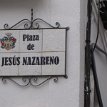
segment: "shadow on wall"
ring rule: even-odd
[[[0,0],[0,28],[4,28],[1,26],[4,26],[5,23],[8,23],[10,26],[15,25],[13,24],[25,18],[31,19],[29,18],[31,18],[30,14],[31,16],[31,8],[35,9],[34,10],[34,18],[41,17],[41,18],[45,16],[46,16],[49,21],[50,15],[50,9],[49,11],[51,0]]]
[[[21,9],[25,8],[29,8],[40,7],[38,8],[42,7],[41,8],[45,6],[46,6],[46,1],[50,1],[48,0],[0,0],[0,9],[5,9],[3,10],[8,9],[12,9],[16,8],[14,9],[20,8]]]

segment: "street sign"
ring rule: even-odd
[[[66,66],[65,68],[66,62],[66,29],[62,29],[42,29],[24,30],[0,30],[0,76],[46,76],[53,75],[51,76],[57,75],[55,76],[59,75],[63,76],[66,75]]]

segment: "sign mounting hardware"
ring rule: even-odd
[[[56,82],[58,81],[58,77],[63,77],[67,78],[66,67],[67,46],[67,32],[69,29],[69,27],[61,27],[59,22],[56,22],[56,26],[54,26],[43,20],[44,19],[38,18],[34,19],[33,13],[33,9],[31,9],[31,20],[27,19],[23,19],[14,25],[10,27],[8,24],[4,24],[4,29],[0,29],[0,76],[2,79],[3,83],[6,83],[8,79],[9,80],[20,86],[24,87],[29,86],[33,86],[35,87],[40,86],[48,81],[52,79]],[[15,79],[18,78],[19,80]]]

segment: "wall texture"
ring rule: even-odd
[[[33,8],[34,10],[34,17],[37,18],[39,17],[42,18],[51,24],[54,25],[56,21],[60,22],[62,27],[70,26],[70,29],[68,33],[67,54],[67,69],[68,79],[60,78],[59,79],[58,83],[54,83],[53,80],[51,80],[43,86],[35,88],[31,87],[23,88],[19,87],[11,82],[9,81],[4,85],[0,79],[0,107],[72,107],[83,107],[83,103],[84,91],[83,92],[84,86],[84,48],[85,26],[83,8],[86,5],[84,4],[80,4],[80,0],[74,0],[76,1],[70,0],[1,0],[0,3],[0,28],[3,28],[4,23],[8,23],[11,26],[15,24],[17,22],[24,18],[29,18],[30,20],[30,9]],[[83,2],[85,0],[81,0]],[[79,10],[82,9],[81,11]]]

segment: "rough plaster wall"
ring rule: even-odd
[[[26,88],[22,88],[10,82],[9,82],[5,85],[0,81],[0,107],[72,107],[83,107],[83,91],[80,90],[80,84],[82,88],[83,83],[81,84],[83,77],[81,79],[81,83],[80,81],[80,66],[83,74],[83,66],[84,62],[80,64],[80,13],[80,0],[74,0],[76,1],[70,0],[1,0],[0,3],[0,28],[3,28],[4,23],[8,23],[10,26],[15,24],[17,22],[24,18],[30,18],[30,9],[34,7],[34,16],[35,18],[39,17],[42,18],[53,25],[54,25],[56,21],[60,22],[62,26],[66,27],[67,26],[71,27],[68,33],[68,38],[67,51],[68,49],[67,56],[67,69],[68,79],[60,78],[59,79],[58,83],[54,83],[51,79],[47,84],[37,88],[30,87]],[[82,103],[81,104],[81,105],[78,104]]]

